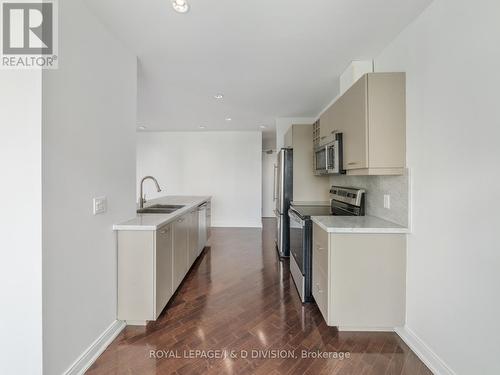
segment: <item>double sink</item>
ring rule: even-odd
[[[170,214],[186,206],[184,205],[165,205],[157,204],[151,206],[139,209],[137,211],[138,214]]]

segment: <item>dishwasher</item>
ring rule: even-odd
[[[198,206],[199,227],[198,240],[198,255],[200,255],[204,248],[206,244],[208,238],[207,233],[207,206],[208,204],[206,202]]]

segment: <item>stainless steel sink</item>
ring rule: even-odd
[[[142,214],[169,214],[174,212],[181,208],[186,207],[183,205],[165,205],[157,204],[151,206],[140,209],[137,210],[137,213]]]

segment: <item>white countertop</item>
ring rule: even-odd
[[[179,205],[183,205],[186,207],[183,207],[170,214],[138,214],[133,218],[127,221],[114,225],[113,230],[141,231],[156,230],[169,223],[192,210],[194,208],[203,203],[211,200],[211,196],[166,196],[151,200],[146,203],[145,207],[151,206],[156,204]]]
[[[368,233],[375,234],[379,233],[400,234],[404,234],[409,233],[408,228],[374,216],[312,216],[311,218],[314,223],[318,224],[321,228],[330,233]]]

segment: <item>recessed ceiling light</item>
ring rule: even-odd
[[[184,13],[188,12],[190,8],[189,5],[186,0],[172,0],[172,5],[175,11],[176,11],[179,13]]]
[[[203,125],[202,125],[198,127],[201,129],[205,129],[207,127]]]
[[[225,120],[229,122],[230,121],[232,121],[232,118],[231,117],[227,117]]]
[[[146,127],[141,125],[142,126],[138,126],[138,129],[144,131],[142,130],[146,130]]]
[[[260,125],[261,130],[262,129],[266,129],[268,127],[265,125]]]
[[[224,97],[224,95],[220,93],[219,93],[215,95],[214,94],[214,98],[218,100],[222,100]]]

